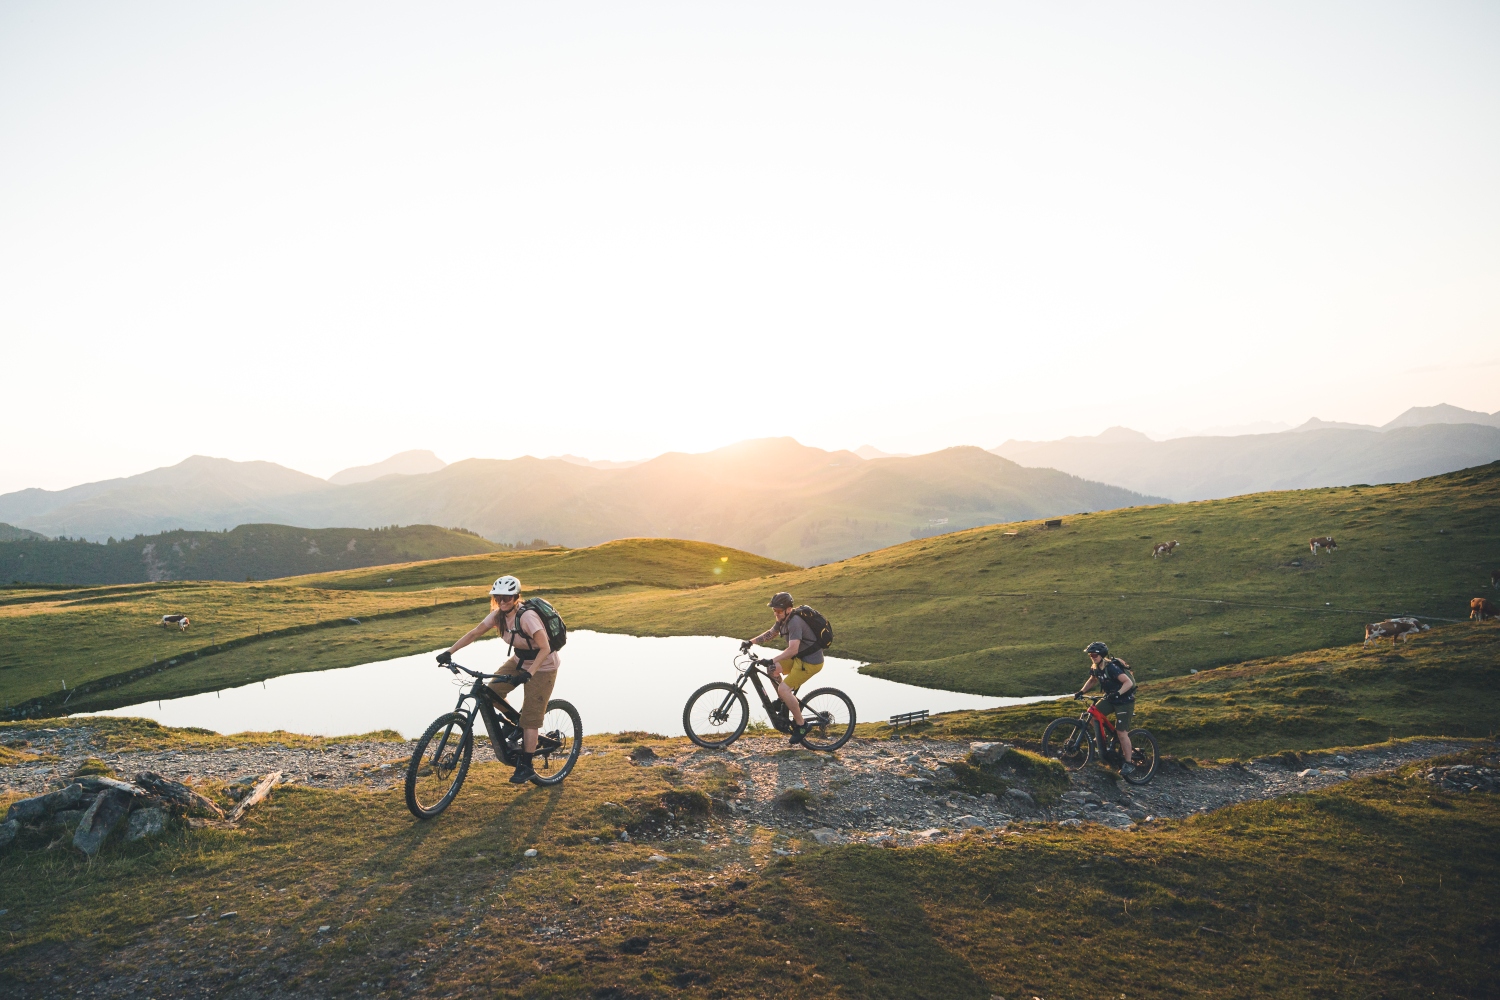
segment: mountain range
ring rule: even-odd
[[[975,447],[960,447],[915,457],[866,460],[849,451],[828,452],[783,438],[750,441],[702,454],[669,453],[625,468],[595,468],[564,459],[465,460],[428,473],[397,474],[341,485],[265,462],[239,462],[199,456],[139,475],[57,491],[25,490],[0,496],[0,520],[41,533],[97,540],[178,529],[221,530],[244,524],[289,524],[306,528],[430,524],[455,525],[496,541],[545,539],[572,547],[626,537],[670,537],[713,542],[804,565],[826,562],[930,534],[994,523],[1161,502],[1152,497],[1048,469],[1029,469]]]
[[[1280,433],[1189,437],[1157,441],[1129,428],[1113,427],[1098,435],[1042,442],[1009,440],[991,452],[1028,467],[1050,468],[1179,501],[1209,500],[1261,491],[1408,481],[1481,465],[1500,458],[1500,416],[1445,405],[1413,408],[1382,427],[1317,420]]]

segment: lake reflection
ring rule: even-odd
[[[409,738],[420,735],[435,717],[453,709],[462,685],[433,661],[436,651],[345,668],[285,675],[237,688],[121,708],[98,715],[146,717],[172,727],[199,727],[222,733],[278,730],[335,737],[393,728]],[[732,661],[740,640],[724,637],[645,637],[570,630],[554,695],[577,705],[587,734],[639,730],[682,736],[681,715],[686,698],[704,682],[735,679]],[[860,721],[883,721],[894,713],[925,709],[933,712],[985,708],[1047,700],[1043,698],[995,698],[922,688],[858,674],[859,661],[828,657],[824,668],[803,690],[829,685],[844,690],[854,700]],[[492,638],[463,649],[456,660],[471,669],[493,672],[505,661],[506,645]],[[751,690],[752,717],[764,720],[764,713]]]

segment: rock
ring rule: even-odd
[[[220,920],[236,919],[238,915],[236,911],[227,911],[220,914],[218,918]]]
[[[524,851],[524,857],[529,858],[533,858],[537,857],[539,853],[537,849],[532,848]]]
[[[100,793],[81,819],[75,831],[72,845],[90,856],[96,855],[108,836],[125,818],[130,809],[133,795],[117,789],[110,789]]]
[[[331,925],[320,925],[318,928],[317,933],[322,934],[328,933],[332,930]]]
[[[822,828],[811,831],[811,835],[816,842],[821,845],[826,845],[838,843],[841,839],[838,833],[834,830],[830,828]]]
[[[127,843],[159,835],[166,829],[168,815],[165,809],[158,807],[148,807],[133,810],[128,819],[125,837]]]
[[[929,779],[924,777],[909,777],[904,779],[909,786],[919,789],[929,788],[933,786],[933,782]]]
[[[212,815],[220,819],[224,819],[224,813],[218,806],[183,783],[172,780],[154,772],[147,771],[137,775],[136,780],[138,785],[190,812]]]
[[[984,826],[985,822],[978,817],[966,814],[958,817],[953,821],[960,828],[965,829]]]
[[[107,790],[114,790],[133,795],[145,794],[141,788],[127,782],[121,781],[112,777],[97,775],[81,776],[79,781],[85,791],[95,793]]]
[[[1316,768],[1307,768],[1297,773],[1297,776],[1304,779],[1319,776],[1322,772]]]
[[[1010,788],[1005,791],[1003,798],[1013,804],[1018,804],[1030,808],[1035,808],[1035,800],[1031,795],[1022,789]]]
[[[663,863],[669,860],[666,856],[658,854],[653,854],[647,860],[653,863]]]
[[[34,822],[61,809],[69,809],[78,805],[82,797],[84,789],[80,783],[73,783],[62,789],[42,795],[20,800],[12,804],[6,816],[7,820],[14,819],[24,823]]]
[[[619,946],[619,950],[625,954],[636,955],[644,954],[649,947],[651,940],[649,936],[634,936],[624,940]]]
[[[648,746],[637,746],[629,752],[629,759],[638,763],[640,762],[657,759],[656,753]]]
[[[1083,824],[1082,820],[1074,818],[1061,820],[1058,824],[1059,827],[1081,827]]]
[[[21,827],[21,822],[16,819],[10,819],[0,824],[0,849],[7,847],[14,841]]]
[[[1001,742],[978,742],[970,744],[970,762],[978,766],[998,764],[1001,760],[1011,749],[1011,745]]]
[[[944,835],[943,830],[939,828],[930,828],[913,833],[914,840],[920,842],[925,841],[929,842]]]

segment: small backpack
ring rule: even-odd
[[[1133,699],[1139,689],[1139,685],[1134,676],[1133,671],[1129,664],[1118,657],[1110,657],[1106,663],[1113,663],[1120,667],[1125,676],[1129,677],[1132,683],[1130,690],[1123,695],[1127,699]],[[1101,685],[1103,675],[1101,671]]]
[[[554,652],[562,648],[566,643],[567,636],[565,623],[561,616],[545,599],[533,598],[522,602],[517,609],[515,620],[518,629],[509,632],[511,648],[514,652],[514,638],[519,628],[521,617],[526,611],[535,611],[539,616],[547,633],[549,645]],[[533,650],[516,652],[524,660],[534,659],[537,651]],[[529,656],[523,654],[530,652]]]
[[[799,659],[803,652],[812,652],[825,650],[832,645],[834,638],[832,628],[827,618],[806,604],[793,609],[791,613],[802,619],[813,632],[817,638],[815,650],[799,650]]]

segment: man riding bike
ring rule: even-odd
[[[773,627],[755,637],[742,642],[742,649],[748,650],[751,645],[762,643],[776,636],[786,637],[787,648],[773,656],[770,676],[777,685],[777,694],[790,711],[793,721],[791,745],[801,743],[810,727],[806,724],[795,691],[823,668],[824,656],[812,628],[799,616],[792,613],[795,603],[788,592],[774,594],[769,604],[777,621]]]
[[[513,652],[498,672],[520,676],[525,686],[520,721],[523,732],[523,749],[510,780],[511,784],[524,784],[534,776],[533,757],[538,745],[539,733],[555,683],[561,655],[552,650],[545,625],[537,612],[529,609],[519,614],[521,584],[517,577],[507,575],[497,579],[491,589],[491,611],[482,621],[437,657],[439,664],[449,664],[452,655],[495,627],[510,644]],[[499,698],[514,690],[516,684],[492,680],[486,686]]]
[[[1101,711],[1106,715],[1114,713],[1116,732],[1123,758],[1121,775],[1133,774],[1132,753],[1128,732],[1133,715],[1135,696],[1135,683],[1129,672],[1129,665],[1116,657],[1111,657],[1105,643],[1096,641],[1089,644],[1084,651],[1091,659],[1090,677],[1073,697],[1078,700],[1097,685],[1104,690],[1104,701]]]

